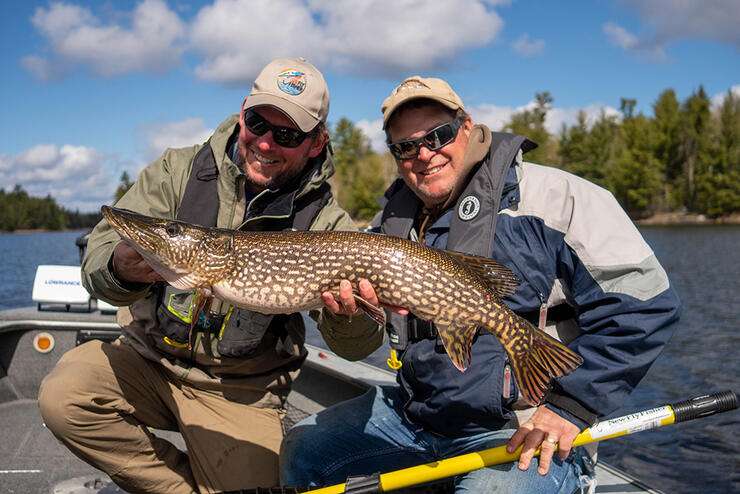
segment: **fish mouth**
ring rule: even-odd
[[[168,221],[142,215],[130,210],[106,206],[102,206],[101,210],[101,214],[115,231],[128,243],[137,250],[152,253],[157,252],[157,247],[164,239],[157,233],[164,229]]]

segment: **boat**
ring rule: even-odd
[[[79,265],[74,269],[37,271],[35,284],[56,286],[69,295],[42,295],[34,290],[33,301],[35,306],[0,311],[0,427],[4,432],[0,456],[0,493],[100,494],[124,491],[111,482],[109,477],[75,457],[45,428],[37,403],[38,388],[43,378],[66,351],[91,339],[114,341],[120,334],[113,307],[93,299],[81,301],[75,280],[51,284],[38,277],[59,276],[51,273],[75,273],[79,280]],[[371,386],[396,383],[393,372],[365,362],[348,362],[320,345],[321,339],[313,321],[305,317],[308,328],[307,359],[288,399],[287,422],[293,423],[328,406],[359,395]],[[597,493],[663,493],[600,460],[596,465]],[[434,483],[393,492],[421,493],[428,492],[453,492],[448,478]],[[171,431],[154,431],[185,450],[181,435]]]

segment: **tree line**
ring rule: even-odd
[[[701,87],[682,102],[678,100],[673,89],[664,90],[652,105],[653,117],[635,113],[636,99],[621,99],[620,116],[609,115],[604,111],[591,123],[584,112],[579,112],[576,123],[570,126],[564,124],[558,134],[553,135],[546,129],[545,120],[553,99],[549,92],[537,93],[534,107],[513,115],[500,130],[525,135],[539,145],[524,157],[528,161],[558,167],[587,179],[611,191],[633,219],[645,218],[657,213],[674,212],[701,214],[714,218],[740,211],[740,97],[729,91],[722,103],[714,110],[705,90]],[[335,127],[332,135],[337,166],[336,184],[338,200],[355,218],[368,219],[380,208],[371,198],[380,196],[395,174],[395,165],[387,152],[381,157],[371,150],[368,141],[352,123],[343,118]]]
[[[729,90],[721,104],[715,107],[701,86],[682,102],[671,88],[663,91],[652,105],[653,115],[635,114],[636,99],[621,98],[620,115],[610,115],[603,111],[591,122],[582,110],[573,125],[563,125],[559,133],[551,134],[544,125],[553,98],[549,92],[537,93],[534,107],[512,115],[501,130],[527,136],[539,146],[524,157],[528,161],[558,167],[587,179],[611,191],[634,220],[665,212],[702,214],[713,218],[740,212],[740,98]],[[377,201],[397,174],[394,160],[389,154],[372,151],[368,137],[348,119],[343,118],[329,128],[333,145],[336,173],[331,180],[338,201],[358,222],[368,221],[380,209]],[[17,185],[10,194],[0,190],[0,230],[35,228],[59,229],[90,227],[98,221],[99,213],[82,214],[59,207],[51,196],[42,199],[30,197]],[[120,198],[133,183],[124,171],[114,199]]]
[[[6,192],[0,188],[0,231],[10,231],[30,229],[40,229],[53,230],[91,228],[100,218],[99,213],[88,214],[69,210],[59,206],[50,194],[43,198],[31,197],[20,185],[16,185],[11,192]]]

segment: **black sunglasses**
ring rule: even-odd
[[[454,140],[463,122],[461,118],[458,117],[429,131],[423,136],[413,139],[405,140],[387,144],[391,153],[396,159],[405,160],[416,158],[419,153],[421,144],[433,151],[440,149]]]
[[[290,148],[297,148],[307,137],[315,134],[314,130],[308,133],[297,129],[281,126],[277,126],[270,123],[257,113],[251,110],[244,110],[244,122],[246,129],[253,134],[260,136],[264,135],[266,132],[271,131],[274,142],[283,147]]]

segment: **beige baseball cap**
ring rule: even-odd
[[[309,132],[320,122],[325,122],[329,111],[329,91],[323,76],[319,70],[303,58],[282,58],[273,61],[266,65],[254,82],[253,87],[243,106],[243,110],[261,106],[271,106],[283,111],[303,132]]]
[[[441,79],[435,78],[423,78],[419,76],[413,76],[404,80],[399,86],[394,89],[389,97],[385,99],[381,107],[383,118],[383,129],[385,129],[392,114],[398,107],[410,100],[424,98],[436,101],[453,110],[464,109],[462,101],[446,82]]]

